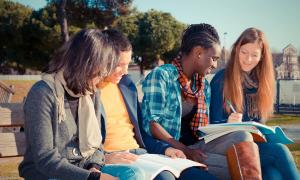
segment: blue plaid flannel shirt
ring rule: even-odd
[[[142,83],[142,90],[144,94],[142,102],[142,113],[143,119],[142,124],[145,131],[150,135],[151,135],[149,123],[152,121],[155,121],[161,125],[167,132],[177,140],[180,138],[181,122],[182,108],[180,86],[178,79],[178,72],[175,66],[168,64],[156,68],[150,72]],[[210,92],[210,86],[207,80],[205,82],[205,100],[207,108],[207,116],[209,116]]]

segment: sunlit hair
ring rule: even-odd
[[[102,33],[106,35],[114,45],[114,46],[118,52],[119,53],[127,52],[132,51],[132,46],[130,42],[126,36],[121,32],[115,29],[107,29],[102,31]],[[108,76],[107,75],[104,79],[104,81],[100,81],[96,86],[97,88],[101,88],[106,83],[105,80]],[[114,67],[113,72],[115,69]],[[118,62],[119,64],[119,61]]]
[[[64,71],[64,77],[67,83],[68,88],[72,90],[76,94],[78,93],[85,94],[86,91],[93,91],[92,81],[94,77],[98,77],[103,78],[112,72],[117,65],[119,61],[119,52],[112,41],[110,40],[108,35],[103,33],[97,29],[85,29],[78,32],[55,53],[53,58],[49,65],[48,69],[45,73],[55,73],[63,69]]]
[[[230,100],[232,104],[236,107],[237,112],[243,112],[244,98],[243,93],[243,89],[242,84],[244,80],[242,74],[242,70],[240,64],[239,57],[240,47],[248,43],[258,43],[261,48],[261,60],[257,65],[252,71],[256,77],[258,81],[257,102],[260,118],[266,119],[272,114],[273,110],[275,83],[273,62],[271,52],[267,41],[265,36],[263,32],[255,28],[248,28],[243,32],[234,44],[231,52],[230,59],[225,70],[224,91],[224,100]],[[229,115],[230,109],[226,105],[226,111]]]
[[[126,36],[122,33],[119,31],[115,29],[105,29],[107,30],[103,30],[102,33],[107,35],[109,38],[114,44],[118,49],[119,51],[124,52],[130,51],[132,50],[132,46],[130,42]]]

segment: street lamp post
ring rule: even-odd
[[[226,65],[226,58],[227,60],[226,55],[226,35],[229,33],[225,32],[223,33],[224,37],[224,47],[223,45],[224,49],[224,61]]]

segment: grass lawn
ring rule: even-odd
[[[25,95],[26,97],[28,92],[32,86],[36,81],[37,80],[0,80],[3,82],[7,85],[13,85],[15,90],[15,94],[12,96],[11,103],[19,103],[23,102]]]
[[[299,173],[300,171],[300,150],[296,151],[292,151],[292,153],[296,162]],[[299,143],[298,146],[300,147]]]
[[[280,125],[295,124],[299,124],[300,126],[300,115],[283,115],[275,114],[266,124],[271,126],[276,125]]]
[[[20,157],[13,157],[9,158],[0,158],[0,178],[1,180],[3,179],[16,180],[20,180],[23,179],[19,177],[18,172],[18,166],[21,161],[24,158]]]
[[[288,146],[291,151],[297,166],[299,173],[300,171],[300,143],[297,143],[289,145]]]
[[[275,115],[265,124],[273,126],[274,125],[299,125],[300,128],[300,115]],[[296,143],[288,145],[287,145],[290,150],[292,153],[294,158],[297,165],[297,167],[300,173],[300,142],[296,142]]]

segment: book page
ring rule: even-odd
[[[254,130],[248,129],[244,129],[238,128],[240,129],[229,129],[225,131],[219,133],[213,134],[209,134],[203,137],[206,144],[207,143],[208,143],[213,140],[228,134],[233,132],[240,131],[246,131],[252,133],[258,134],[260,136],[264,139],[264,135],[261,134],[259,130],[255,129]]]
[[[200,127],[199,130],[204,134],[208,135],[206,142],[208,142],[218,137],[225,135],[224,131],[230,132],[229,131],[233,132],[232,129],[239,128],[241,129],[239,130],[243,130],[254,133],[259,135],[267,140],[267,142],[288,144],[295,143],[282,131],[281,127],[277,126],[269,126],[259,123],[251,121],[247,122],[233,123],[229,123],[211,124],[209,125],[204,127]],[[257,128],[260,132],[258,133],[253,130],[253,128]],[[205,136],[201,137],[205,139]]]
[[[250,125],[241,125],[243,126],[237,125],[232,125],[232,123],[227,123],[225,124],[229,124],[225,126],[220,124],[213,125],[209,125],[204,127],[200,127],[199,129],[204,135],[202,138],[204,139],[205,143],[207,143],[215,139],[230,133],[238,131],[246,131],[248,132],[257,134],[264,138],[263,134],[254,126]]]
[[[237,125],[231,125],[233,124],[227,125],[218,124],[216,125],[210,125],[202,127],[199,127],[199,131],[200,131],[205,134],[208,135],[212,134],[216,134],[221,133],[225,131],[229,131],[236,130],[234,131],[243,130],[254,132],[259,132],[259,131],[255,126],[249,125],[245,125],[241,126]]]
[[[208,167],[204,164],[193,161],[188,159],[176,158],[171,158],[167,156],[163,155],[153,154],[145,154],[141,156],[143,157],[142,158],[146,160],[150,160],[150,161],[166,165],[166,166],[170,166],[173,169],[180,172],[185,169],[189,167],[197,166],[200,167],[204,168]]]
[[[176,158],[175,159],[168,157],[164,155],[152,154],[142,154],[144,155],[140,155],[137,161],[131,164],[128,165],[130,166],[134,166],[139,168],[143,170],[147,179],[152,179],[156,177],[159,173],[165,170],[167,170],[171,172],[174,176],[178,178],[183,170],[190,167],[196,166],[204,168],[206,168],[206,165],[186,159]]]
[[[147,179],[151,180],[155,178],[159,173],[165,170],[172,171],[169,168],[164,166],[164,165],[149,161],[150,160],[145,160],[141,157],[140,156],[138,160],[128,165],[131,166],[136,167],[142,170],[145,175],[145,179]],[[174,172],[177,174],[179,173]]]
[[[275,133],[273,134],[267,134],[265,135],[267,139],[268,142],[277,143],[288,144],[292,144],[295,142],[292,139],[287,136],[281,128],[282,127],[277,126],[279,127],[275,127]]]
[[[274,127],[265,125],[263,124],[252,121],[248,121],[250,122],[233,123],[222,123],[218,125],[227,126],[250,126],[248,125],[254,126],[260,130],[262,134],[274,134],[275,132],[275,131]]]

